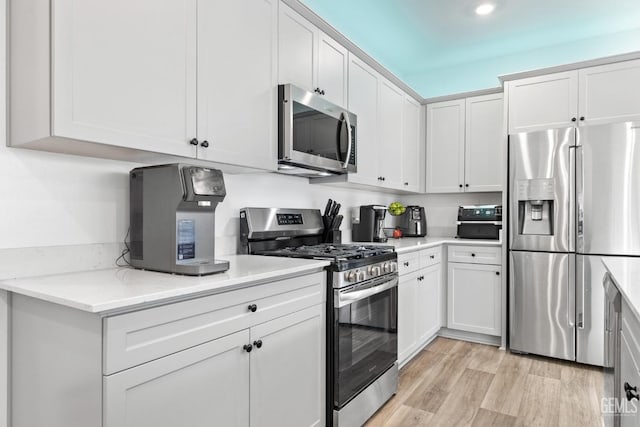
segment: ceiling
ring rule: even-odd
[[[583,55],[588,55],[589,45],[586,41],[618,33],[621,39],[629,30],[640,30],[640,0],[493,0],[498,5],[492,15],[477,16],[473,10],[482,0],[301,0],[309,7],[352,41],[426,97],[437,94],[438,81],[422,81],[430,76],[432,80],[437,76],[432,71],[459,67],[492,58],[516,57],[524,52],[533,51],[544,52],[545,48],[552,46],[582,47]],[[508,69],[494,75],[518,71],[523,69]],[[614,46],[610,46],[611,54],[621,53]],[[640,50],[640,36],[634,42],[639,41],[634,50]],[[615,38],[608,37],[610,44],[616,44]],[[571,59],[576,57],[573,53],[567,57]],[[623,50],[629,51],[627,42]],[[528,62],[522,67],[532,67]],[[540,66],[558,65],[545,63]],[[601,45],[597,55],[601,57]],[[561,56],[554,61],[563,61]]]

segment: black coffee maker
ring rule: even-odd
[[[364,205],[359,207],[359,218],[354,218],[352,224],[352,240],[355,242],[386,242],[387,238],[384,232],[384,222],[387,210],[387,206],[377,205]]]

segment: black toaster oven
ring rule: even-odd
[[[500,231],[502,228],[502,205],[472,205],[470,206],[459,206],[458,210],[457,229],[457,235],[459,238],[472,239],[493,239],[498,240],[500,237]]]

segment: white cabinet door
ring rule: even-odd
[[[442,273],[441,268],[441,264],[436,264],[424,269],[420,270],[420,281],[418,281],[417,292],[415,300],[417,305],[416,310],[416,334],[419,346],[437,333],[441,326],[441,297],[440,293]]]
[[[426,186],[426,193],[446,193],[463,192],[464,174],[465,109],[465,100],[461,99],[427,105],[427,120],[426,127],[427,131]]]
[[[418,278],[420,274],[420,269],[419,271],[401,276],[399,280],[398,291],[398,360],[401,365],[413,352],[417,342],[416,317],[418,314],[416,311],[416,302],[418,289]]]
[[[196,134],[196,0],[168,0],[158,7],[155,0],[69,0],[55,2],[52,12],[52,61],[53,65],[52,88],[53,95],[52,134],[58,136],[193,158],[196,149],[188,143]]]
[[[379,149],[380,155],[378,159],[378,166],[382,180],[382,185],[389,188],[400,189],[404,187],[402,183],[402,174],[403,116],[404,93],[389,82],[383,79],[380,85],[379,110],[378,123],[379,121]]]
[[[306,309],[251,328],[251,340],[254,346],[251,356],[251,395],[251,426],[289,426],[294,427],[323,426],[325,421],[325,310],[322,304]],[[229,425],[221,422],[214,425]]]
[[[635,341],[629,331],[624,329],[623,323],[623,329],[620,333],[620,386],[619,395],[622,401],[616,402],[620,407],[620,427],[636,427],[640,426],[640,416],[637,411],[638,405],[638,400],[633,400],[633,403],[629,402],[626,397],[625,383],[632,387],[636,387],[636,395],[640,382],[640,369],[638,364],[640,362]]]
[[[465,191],[470,192],[495,191],[502,191],[502,184],[504,171],[503,164],[504,139],[503,124],[503,93],[466,98],[465,178]]]
[[[249,426],[249,377],[250,355],[242,347],[249,342],[249,331],[245,330],[103,378],[104,427],[173,427],[177,426],[208,427],[213,425],[228,426]]]
[[[422,181],[420,178],[423,162],[423,155],[424,151],[420,148],[423,146],[422,133],[422,123],[421,116],[422,110],[420,104],[408,96],[405,96],[403,106],[402,147],[402,181],[403,189],[409,191],[419,192],[421,188],[420,182]]]
[[[198,158],[225,163],[275,170],[277,162],[276,129],[276,116],[277,0],[239,0],[223,2],[200,0],[198,6],[198,136],[201,145],[198,149]]]
[[[349,61],[348,110],[357,115],[357,144],[356,148],[357,160],[357,173],[348,175],[348,179],[352,182],[369,185],[380,185],[378,163],[379,150],[378,143],[378,106],[379,74],[355,56],[350,54]]]
[[[508,129],[510,134],[570,126],[576,123],[577,119],[578,71],[568,71],[507,82],[509,95],[508,104]]]
[[[635,60],[587,68],[579,70],[579,125],[591,125],[624,121],[629,120],[637,120],[640,116],[640,64],[640,60]]]
[[[346,108],[347,104],[348,62],[348,50],[324,33],[320,32],[319,36],[318,57],[318,65],[317,86],[323,92],[323,96],[329,101],[335,104]]]
[[[312,92],[316,87],[315,77],[316,73],[318,41],[319,30],[315,26],[280,0],[279,11],[278,36],[278,83],[283,84],[292,84]],[[246,57],[250,58],[253,52]]]
[[[447,297],[448,303],[448,328],[491,335],[500,336],[501,318],[501,266],[490,265],[455,263],[448,263],[448,289]]]

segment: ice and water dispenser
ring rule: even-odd
[[[215,211],[218,204],[224,200],[226,194],[223,173],[219,170],[175,163],[164,165],[136,168],[130,172],[130,256],[132,265],[137,268],[188,275],[204,275],[225,271],[230,267],[228,261],[215,260]]]
[[[518,180],[517,185],[518,217],[518,234],[523,235],[554,235],[554,222],[553,224],[555,203],[554,198],[554,179],[530,179],[526,180]]]

